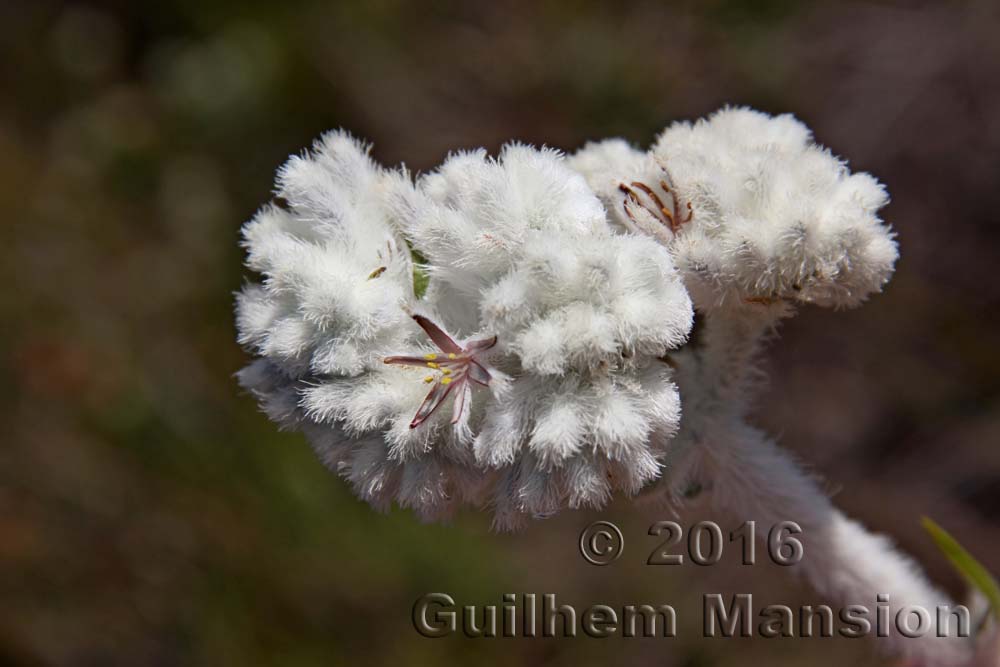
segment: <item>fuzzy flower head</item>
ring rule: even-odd
[[[809,129],[789,115],[773,117],[744,108],[726,108],[697,123],[676,123],[665,130],[648,153],[641,152],[616,139],[587,146],[571,159],[571,165],[585,175],[622,225],[652,235],[668,246],[698,309],[704,310],[744,303],[808,302],[826,306],[855,306],[889,280],[898,253],[891,231],[881,222],[877,211],[889,201],[884,188],[870,174],[851,174],[844,163],[813,141]]]
[[[382,170],[350,137],[334,133],[318,141],[310,155],[292,159],[279,173],[279,192],[288,208],[266,207],[244,228],[250,266],[263,276],[262,284],[247,286],[237,301],[240,339],[259,359],[240,375],[274,419],[307,433],[325,461],[352,482],[359,495],[381,508],[395,501],[431,519],[446,515],[462,502],[494,505],[497,525],[511,528],[526,517],[583,505],[601,506],[615,490],[633,493],[658,475],[661,456],[679,421],[679,398],[662,355],[685,340],[692,321],[691,304],[665,248],[648,237],[619,233],[609,226],[604,207],[581,176],[568,168],[558,152],[511,144],[494,160],[481,151],[456,155],[414,184],[404,172]],[[414,294],[412,247],[429,279],[426,295]]]

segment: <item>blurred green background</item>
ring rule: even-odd
[[[797,115],[813,128],[819,140],[886,182],[895,200],[884,213],[899,233],[903,259],[888,291],[857,312],[806,311],[786,324],[768,359],[770,383],[757,419],[825,479],[838,504],[918,557],[938,583],[959,595],[963,586],[918,526],[920,514],[933,515],[994,571],[1000,570],[1000,282],[995,271],[1000,258],[1000,11],[996,2],[793,2],[789,1],[436,3],[370,2],[6,2],[0,4],[0,281],[0,419],[0,663],[73,665],[608,664],[697,666],[885,664],[869,640],[700,640],[700,595],[709,592],[751,592],[770,602],[796,605],[819,600],[780,567],[740,568],[733,548],[716,568],[644,566],[656,542],[645,529],[668,512],[619,502],[603,513],[570,512],[511,536],[490,534],[488,516],[469,511],[451,525],[421,525],[408,513],[377,514],[351,496],[344,483],[324,470],[300,435],[277,432],[231,378],[247,359],[234,342],[232,295],[243,279],[237,229],[270,194],[275,167],[325,129],[343,127],[374,142],[378,160],[426,171],[452,150],[518,139],[573,150],[587,140],[616,134],[645,145],[669,120],[698,117],[728,102]],[[414,599],[429,591],[449,592],[461,604],[499,604],[502,592],[551,592],[573,605],[671,602],[680,613],[681,637],[669,640],[482,640],[421,638],[409,623]],[[626,535],[625,555],[609,568],[590,567],[576,552],[579,530],[597,517],[618,521]]]

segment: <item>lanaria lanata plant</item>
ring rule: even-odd
[[[756,383],[755,358],[777,324],[805,303],[838,308],[858,305],[888,281],[898,254],[892,233],[877,214],[889,197],[869,174],[853,174],[790,115],[773,117],[747,109],[723,109],[704,121],[672,124],[645,153],[618,139],[589,144],[572,156],[512,143],[493,159],[482,150],[455,154],[435,171],[413,179],[405,169],[385,169],[369,158],[367,147],[342,132],[330,132],[279,170],[275,197],[242,229],[248,267],[262,277],[237,295],[238,339],[256,358],[238,377],[277,424],[304,432],[325,463],[348,481],[359,496],[381,510],[395,502],[429,520],[442,519],[467,504],[492,508],[496,527],[507,530],[566,508],[603,507],[616,492],[682,504],[689,489],[699,486],[716,507],[763,523],[794,519],[809,553],[800,566],[817,590],[850,604],[886,592],[895,608],[916,604],[930,610],[948,602],[912,561],[836,509],[814,479],[746,418]],[[960,665],[968,661],[966,641],[929,635],[919,640],[890,636],[891,649],[923,665]]]

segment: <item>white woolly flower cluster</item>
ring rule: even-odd
[[[495,161],[481,151],[453,156],[438,170],[413,183],[405,172],[380,169],[363,147],[340,132],[321,138],[310,155],[292,158],[279,172],[277,193],[287,206],[266,205],[244,229],[249,267],[263,275],[262,284],[246,286],[238,298],[239,340],[260,358],[240,374],[241,383],[257,394],[267,413],[282,424],[305,431],[326,462],[351,481],[359,495],[382,508],[394,500],[430,519],[447,515],[460,503],[492,504],[499,527],[514,527],[526,516],[548,514],[565,507],[602,506],[616,489],[632,494],[657,477],[666,442],[679,426],[679,398],[662,355],[686,341],[693,309],[666,250],[652,240],[618,232],[608,225],[602,203],[557,152],[510,144]],[[426,295],[414,294],[412,248],[421,255],[429,280]]]
[[[648,153],[640,152],[619,139],[588,145],[571,159],[571,165],[585,175],[625,227],[652,234],[670,246],[676,263],[699,311],[741,303],[809,302],[827,306],[854,306],[886,284],[898,255],[893,235],[881,222],[876,212],[889,201],[883,186],[867,173],[850,174],[844,162],[813,142],[810,130],[790,115],[773,117],[746,108],[727,108],[695,123],[678,122],[665,129]]]
[[[704,121],[672,124],[645,153],[618,139],[589,144],[568,159],[554,151],[509,144],[495,160],[480,151],[452,155],[438,170],[418,178],[374,164],[365,147],[341,132],[330,133],[279,170],[276,199],[243,227],[248,266],[262,278],[237,295],[238,340],[257,358],[238,375],[273,421],[304,432],[327,464],[349,480],[359,496],[381,509],[397,503],[430,520],[447,516],[463,503],[493,507],[497,527],[514,528],[528,518],[580,506],[601,507],[617,491],[681,502],[691,489],[703,489],[716,507],[765,524],[795,519],[802,526],[803,574],[818,589],[851,604],[877,590],[900,604],[932,608],[947,602],[910,560],[837,510],[815,480],[769,438],[746,422],[757,356],[768,331],[798,303],[855,306],[887,282],[898,254],[892,233],[877,216],[888,200],[883,187],[868,174],[852,174],[792,116],[771,117],[748,109],[723,109]],[[887,639],[895,650],[928,665],[966,664],[967,643],[929,636],[919,641]],[[695,308],[703,329],[687,342]],[[426,291],[415,289],[414,274],[427,277]]]

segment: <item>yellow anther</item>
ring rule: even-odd
[[[448,368],[442,368],[441,371],[444,375],[449,375],[452,373],[452,369]]]
[[[434,378],[433,376],[426,376],[423,380],[424,383],[429,383],[433,382]]]
[[[424,355],[426,360],[430,360],[432,361],[436,359],[437,357],[438,356],[434,353],[429,353]]]
[[[439,368],[439,364],[432,362],[429,361],[426,363],[427,367],[434,369],[438,369]]]
[[[452,378],[448,377],[444,377],[441,379],[441,383],[447,385],[445,384],[449,384],[452,380]]]
[[[449,353],[448,356],[449,359],[454,359],[458,356],[454,353]]]

